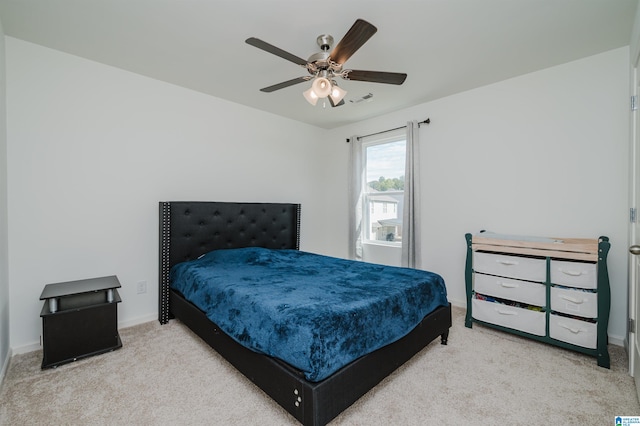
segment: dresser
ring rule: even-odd
[[[610,245],[608,238],[589,239],[546,238],[508,235],[485,232],[474,234],[466,234],[467,250],[465,277],[467,304],[465,325],[471,329],[473,322],[597,357],[598,365],[606,368],[610,366],[607,331],[610,309],[610,290],[606,260]]]

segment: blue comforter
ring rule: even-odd
[[[171,286],[206,313],[207,317],[238,342],[248,348],[280,359],[304,372],[308,381],[320,381],[350,362],[368,353],[400,339],[407,334],[429,313],[439,306],[448,305],[444,280],[438,274],[414,269],[384,266],[335,258],[294,250],[272,250],[260,248],[244,248],[213,251],[194,261],[184,262],[173,267],[171,271]]]

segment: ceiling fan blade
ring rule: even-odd
[[[374,71],[354,70],[345,70],[345,80],[361,81],[400,85],[407,79],[407,74],[403,73],[398,73]]]
[[[358,19],[349,30],[330,54],[331,60],[339,64],[343,64],[363,45],[377,32],[377,28],[368,22],[361,19]]]
[[[307,62],[306,60],[299,57],[283,50],[259,39],[252,37],[245,40],[246,43],[253,46],[292,62],[302,66],[306,66]]]
[[[297,84],[310,80],[313,77],[309,76],[302,76],[304,77],[300,77],[293,79],[277,84],[267,87],[260,89],[260,91],[269,93],[277,90],[281,89]]]

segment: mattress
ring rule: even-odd
[[[372,264],[336,258],[295,250],[282,249],[274,250],[256,247],[213,251],[196,260],[180,263],[171,268],[170,279],[171,287],[204,312],[209,319],[240,344],[254,351],[277,358],[302,371],[306,379],[313,382],[321,381],[344,366],[362,356],[398,340],[413,330],[424,317],[438,307],[448,305],[444,280],[438,274],[420,270]]]

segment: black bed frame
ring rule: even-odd
[[[179,319],[235,367],[304,425],[325,425],[428,344],[440,335],[442,343],[446,344],[451,323],[451,306],[440,307],[425,317],[416,328],[400,340],[356,360],[320,382],[308,382],[302,372],[277,359],[254,352],[242,346],[223,332],[197,307],[169,288],[169,271],[172,266],[183,261],[195,259],[203,254],[216,249],[249,247],[253,246],[277,249],[299,249],[300,204],[264,203],[187,202],[160,202],[160,233],[159,322],[164,325],[171,318]]]

